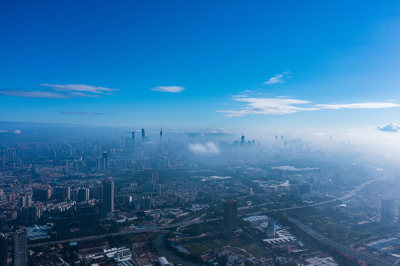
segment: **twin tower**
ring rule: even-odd
[[[143,127],[141,130],[141,138],[142,142],[146,142],[148,140],[145,133],[145,129]],[[133,143],[135,143],[135,131],[131,132],[131,138]],[[160,137],[161,141],[162,140],[163,134],[162,127],[159,133]]]

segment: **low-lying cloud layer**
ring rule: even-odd
[[[103,87],[94,86],[82,84],[69,84],[65,85],[55,84],[42,84],[40,85],[44,90],[24,90],[16,89],[4,90],[0,90],[0,94],[7,96],[30,98],[58,99],[67,99],[77,97],[87,97],[91,98],[96,97],[101,97],[105,95],[112,95],[112,92],[119,90]]]
[[[204,145],[199,143],[189,144],[189,148],[193,153],[200,154],[217,154],[220,152],[218,147],[212,142],[208,142]]]
[[[282,96],[278,97],[270,97],[266,98],[260,97],[249,97],[245,95],[243,96],[236,96],[232,98],[236,102],[245,103],[245,106],[235,110],[219,110],[218,112],[224,112],[226,117],[238,117],[255,114],[272,115],[278,115],[289,114],[304,111],[314,111],[328,109],[334,110],[345,109],[376,109],[395,108],[400,107],[400,104],[395,102],[370,102],[356,103],[334,104],[313,104],[309,101],[286,97]]]
[[[11,132],[8,132],[10,131],[4,129],[0,129],[0,134],[4,134],[11,133],[9,134],[13,133],[17,135],[23,134],[21,133],[23,132],[19,129],[16,129]]]

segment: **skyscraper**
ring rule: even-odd
[[[87,202],[89,200],[90,196],[90,189],[88,188],[79,188],[77,194],[77,202]]]
[[[20,223],[24,225],[32,225],[37,223],[39,218],[40,218],[40,211],[37,207],[33,206],[31,206],[29,207],[21,208],[18,213],[18,218]]]
[[[142,142],[145,142],[146,138],[145,134],[145,130],[143,127],[141,130]]]
[[[97,170],[100,171],[107,171],[108,169],[108,154],[106,151],[102,153],[102,156],[97,158]]]
[[[0,265],[7,265],[7,236],[4,234],[0,234]]]
[[[103,169],[105,172],[108,168],[108,154],[107,152],[103,152],[102,155],[102,161],[103,159],[102,163],[103,165]]]
[[[26,197],[25,196],[21,196],[19,199],[19,207],[25,208],[26,206]]]
[[[135,131],[131,132],[131,137],[133,147],[135,144],[135,132],[133,132]]]
[[[33,188],[33,197],[35,200],[36,201],[40,201],[45,202],[51,198],[51,189],[49,188]]]
[[[381,204],[381,222],[385,224],[390,224],[394,222],[395,218],[395,199],[382,199]]]
[[[224,201],[223,205],[224,215],[224,232],[226,236],[232,236],[234,231],[237,229],[238,220],[237,213],[237,201],[233,200],[226,200],[228,201]]]
[[[152,203],[151,205],[151,198],[149,197],[142,197],[141,201],[140,202],[140,206],[142,210],[146,210],[151,209],[152,205],[151,207]]]
[[[16,266],[24,266],[28,265],[28,260],[27,239],[27,234],[25,229],[19,229],[13,233],[13,265]]]
[[[105,179],[103,182],[103,196],[104,208],[107,213],[113,212],[114,210],[114,181],[110,179]]]

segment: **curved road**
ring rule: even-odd
[[[314,207],[331,203],[338,201],[341,201],[349,198],[353,196],[358,192],[371,183],[379,179],[372,179],[361,184],[349,192],[344,195],[343,196],[328,200],[320,202],[304,205],[289,207],[267,210],[264,212],[281,212],[298,209],[306,208],[310,207]],[[240,211],[256,207],[260,207],[270,203],[266,203],[264,204],[260,204],[252,206],[249,206],[238,208],[239,212]]]

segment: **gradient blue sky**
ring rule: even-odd
[[[283,128],[310,127],[316,129],[325,127],[378,126],[400,121],[400,1],[149,1],[0,1],[0,121],[58,122],[97,125],[196,127],[259,127]],[[112,89],[75,86],[58,85],[82,84]],[[158,88],[160,86],[178,86],[186,89],[178,93],[176,87]],[[176,92],[163,92],[162,89],[171,89]]]

